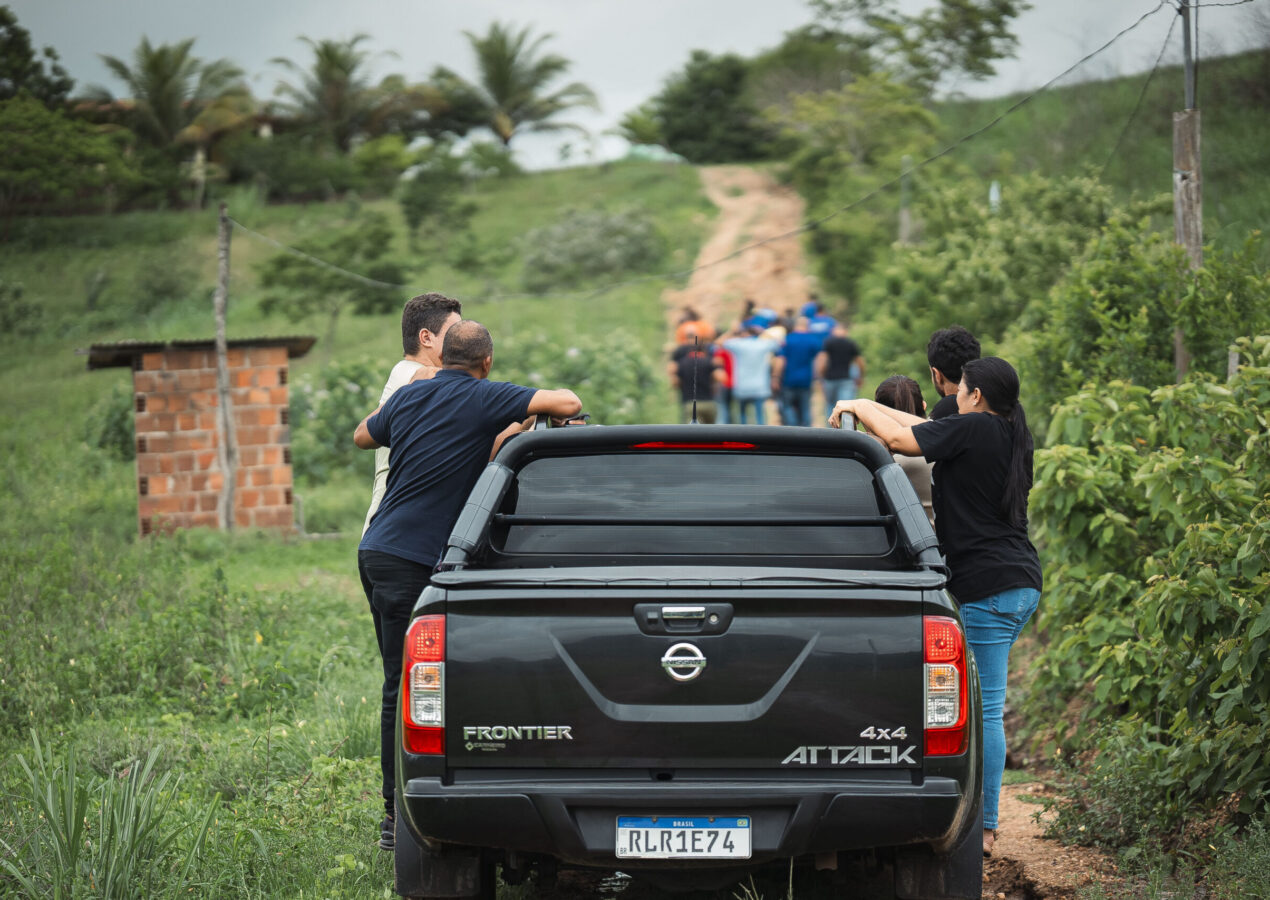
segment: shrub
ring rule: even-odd
[[[0,280],[0,332],[9,335],[28,338],[41,334],[45,326],[41,308],[24,298],[24,287],[18,283]]]
[[[1023,340],[1021,374],[1037,413],[1037,425],[1045,423],[1050,407],[1088,382],[1121,379],[1149,388],[1174,382],[1174,329],[1181,328],[1191,357],[1191,370],[1219,377],[1226,376],[1228,345],[1239,337],[1270,329],[1270,309],[1264,300],[1270,291],[1270,271],[1258,260],[1263,242],[1256,231],[1235,253],[1209,248],[1203,268],[1192,274],[1181,248],[1149,228],[1145,221],[1133,222],[1114,215],[1068,274],[1042,302],[1035,320],[1046,324]]]
[[[354,430],[367,413],[377,407],[385,376],[377,367],[366,361],[328,364],[315,373],[306,374],[295,382],[290,393],[290,407],[292,462],[295,477],[316,483],[324,480],[337,470],[360,468],[366,472],[368,485],[372,467],[372,455],[356,448],[352,440]]]
[[[127,461],[135,459],[136,449],[134,421],[133,394],[129,389],[117,383],[108,395],[99,400],[86,417],[84,425],[84,439],[90,446],[103,450],[115,459]]]
[[[541,333],[509,340],[496,351],[496,375],[499,379],[547,389],[566,386],[576,391],[595,424],[629,424],[647,421],[657,388],[653,367],[637,343],[628,335],[616,332],[581,346],[564,346],[557,336]]]
[[[407,149],[405,138],[399,135],[389,134],[368,140],[356,147],[350,155],[354,166],[364,186],[374,194],[391,194],[404,171],[412,164],[412,155]]]
[[[153,251],[143,254],[140,259],[133,291],[133,301],[137,310],[142,313],[150,312],[164,304],[187,300],[195,293],[198,283],[198,274],[190,260],[188,251],[175,249],[164,251]]]
[[[627,210],[613,213],[598,211],[571,211],[554,224],[530,231],[525,238],[523,281],[526,289],[541,294],[551,289],[572,285],[601,276],[612,276],[627,272],[649,270],[665,256],[665,241],[649,216],[638,210]]]
[[[1152,744],[1136,765],[1147,767],[1138,781],[1140,808],[1169,811],[1154,826],[1167,831],[1182,815],[1233,798],[1243,814],[1257,812],[1270,788],[1270,761],[1262,747],[1270,724],[1270,683],[1262,674],[1270,643],[1270,444],[1266,443],[1264,410],[1270,406],[1270,334],[1237,342],[1244,364],[1227,384],[1203,375],[1153,390],[1120,382],[1089,386],[1059,406],[1050,429],[1049,448],[1038,452],[1031,510],[1036,537],[1046,560],[1046,594],[1037,622],[1051,639],[1036,660],[1026,715],[1045,734],[1063,720],[1070,730],[1054,737],[1074,748],[1082,731],[1094,723],[1120,719],[1126,741]]]
[[[224,148],[226,166],[232,181],[252,181],[260,185],[270,199],[288,200],[328,199],[339,193],[362,186],[362,179],[353,160],[340,154],[323,151],[304,138],[292,135],[280,135],[265,139],[243,134],[226,142]]]

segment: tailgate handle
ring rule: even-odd
[[[732,604],[723,602],[712,602],[693,605],[656,602],[637,603],[634,611],[637,625],[643,633],[651,635],[715,635],[727,633],[734,616]]]
[[[706,614],[705,606],[662,606],[661,613],[663,620],[669,624],[674,623],[688,624],[694,622],[704,621]]]

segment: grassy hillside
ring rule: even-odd
[[[1143,95],[1147,74],[1059,87],[1043,93],[956,152],[955,159],[986,180],[1003,174],[1029,172],[1053,175],[1097,174],[1123,198],[1172,192],[1172,114],[1184,106],[1182,69],[1175,66],[1159,68]],[[1198,105],[1202,114],[1202,164],[1205,241],[1230,246],[1239,246],[1249,230],[1270,226],[1270,192],[1264,188],[1270,167],[1270,51],[1261,51],[1202,62],[1199,75]],[[986,100],[945,102],[935,108],[950,141],[982,126],[1017,102],[1022,94]]]

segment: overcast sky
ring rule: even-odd
[[[97,54],[110,54],[128,61],[143,34],[155,44],[196,37],[195,53],[206,60],[226,56],[249,74],[254,94],[267,99],[282,74],[269,60],[280,55],[307,65],[307,49],[296,37],[344,39],[361,32],[371,36],[365,46],[386,53],[374,62],[377,75],[396,72],[420,81],[439,63],[471,78],[475,68],[463,30],[482,33],[495,19],[555,35],[544,47],[574,61],[567,78],[589,84],[599,96],[602,112],[578,111],[567,117],[597,134],[596,153],[607,158],[621,153],[625,145],[618,139],[597,137],[626,113],[656,93],[668,76],[682,68],[693,49],[749,55],[779,43],[784,32],[811,22],[811,12],[801,0],[364,0],[219,0],[207,4],[180,0],[8,0],[37,46],[52,45],[79,87],[97,83],[119,95],[124,87],[110,76]],[[973,96],[992,96],[1039,86],[1159,5],[1159,0],[1033,0],[1033,7],[1013,24],[1019,43],[1018,59],[1003,61],[992,80],[956,86]],[[1255,0],[1245,6],[1205,8],[1200,12],[1200,58],[1267,43],[1270,18],[1270,0]],[[1167,6],[1073,76],[1095,78],[1146,71],[1151,67],[1175,14]],[[559,165],[559,144],[570,137],[524,136],[513,143],[521,163],[534,167]],[[931,0],[900,0],[909,12],[931,5]],[[1173,33],[1171,59],[1180,59],[1181,28]]]

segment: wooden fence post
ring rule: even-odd
[[[214,309],[216,328],[215,346],[216,350],[218,409],[218,461],[223,480],[218,506],[219,525],[222,530],[233,531],[235,523],[234,501],[236,484],[237,452],[232,412],[229,369],[227,356],[226,315],[229,279],[231,225],[227,212],[226,204],[222,202],[219,207],[218,252],[218,280],[214,298]]]

